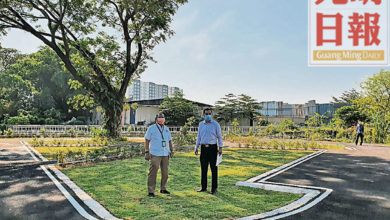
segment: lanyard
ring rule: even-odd
[[[161,130],[159,125],[156,123],[156,125],[161,135],[162,139],[163,140],[164,140],[163,131],[164,130]],[[164,129],[164,128],[163,127],[163,129]]]

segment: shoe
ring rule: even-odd
[[[170,195],[170,192],[166,190],[160,190],[160,193]]]
[[[212,190],[210,193],[210,194],[215,195],[216,195],[217,191],[218,190]]]
[[[197,192],[207,192],[207,189],[199,189],[201,190],[197,190]]]
[[[154,198],[155,197],[154,193],[149,193],[148,196],[150,198]]]

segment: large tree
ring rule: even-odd
[[[60,58],[69,72],[84,88],[92,94],[95,101],[102,106],[105,112],[105,128],[109,130],[109,136],[114,137],[120,136],[120,119],[123,108],[123,101],[126,90],[132,77],[141,74],[146,67],[146,60],[152,60],[150,53],[156,45],[173,35],[170,25],[173,16],[180,5],[188,0],[55,0],[7,0],[0,2],[0,34],[9,29],[19,29],[27,32],[40,40],[54,51]]]
[[[28,55],[11,65],[7,65],[6,69],[0,71],[0,103],[7,103],[0,108],[0,122],[3,118],[4,114],[8,114],[10,117],[19,115],[20,108],[26,113],[36,116],[43,119],[52,114],[45,114],[45,112],[50,112],[57,111],[60,115],[56,123],[60,123],[64,120],[68,120],[73,117],[82,116],[87,116],[91,108],[87,107],[84,100],[80,100],[77,104],[75,102],[79,96],[88,97],[84,90],[80,88],[76,90],[69,88],[68,82],[72,82],[72,87],[74,87],[73,78],[63,67],[62,62],[54,52],[47,47],[43,47],[38,52]],[[76,109],[71,107],[70,104],[74,107],[82,106]],[[41,121],[36,123],[45,123]]]
[[[341,119],[343,123],[346,127],[350,127],[357,124],[357,121],[367,121],[368,118],[357,105],[352,105],[348,106],[344,106],[340,108],[335,111],[335,118]]]
[[[261,109],[260,103],[256,100],[247,95],[243,94],[237,96],[231,93],[226,95],[218,101],[216,103],[216,119],[221,122],[228,123],[232,122],[236,118],[249,119],[250,123],[250,126],[252,126],[255,119],[261,114],[257,111]]]
[[[16,62],[24,57],[25,56],[15,49],[9,48],[1,48],[0,46],[0,71],[2,71],[6,69],[10,66],[16,63]]]
[[[390,71],[381,70],[380,72],[376,74],[369,78],[361,84],[362,92],[363,97],[357,101],[357,103],[363,112],[367,114],[370,118],[374,124],[376,133],[375,136],[377,142],[384,142],[388,133],[390,126]]]
[[[182,97],[184,96],[180,92],[176,92],[173,97],[168,97],[167,95],[164,99],[164,102],[160,105],[159,109],[163,112],[166,119],[166,124],[168,125],[177,126],[181,126],[185,125],[185,124],[189,118],[193,118],[195,119],[195,123],[200,121],[200,109],[197,105],[186,99]]]
[[[332,97],[333,101],[330,103],[339,104],[352,104],[357,100],[361,98],[361,94],[355,89],[350,89],[352,90],[344,91],[338,98],[333,96]]]

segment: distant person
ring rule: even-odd
[[[211,194],[215,195],[217,191],[218,185],[218,167],[216,166],[217,154],[222,155],[222,147],[223,145],[221,132],[221,128],[218,122],[212,120],[212,108],[207,108],[202,111],[205,118],[205,121],[200,122],[198,130],[197,140],[195,150],[195,155],[199,155],[198,154],[199,145],[201,148],[200,162],[201,166],[201,184],[202,188],[196,192],[207,192],[207,182],[208,166],[210,165],[211,170],[212,174],[212,183]]]
[[[360,136],[360,146],[362,145],[364,136],[364,126],[362,122],[360,121],[359,120],[356,128],[356,135],[357,133],[355,144],[356,145],[358,144],[358,140]]]
[[[155,197],[154,191],[155,193],[157,173],[161,166],[161,178],[160,193],[170,195],[170,193],[167,189],[169,158],[173,156],[174,152],[173,149],[172,138],[168,127],[164,126],[165,118],[163,113],[160,113],[156,116],[155,121],[156,123],[149,127],[146,133],[145,138],[145,160],[150,161],[150,166],[149,170],[147,183],[148,191],[148,196],[151,198]]]

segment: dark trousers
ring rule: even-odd
[[[218,148],[216,144],[214,145],[210,145],[209,147],[205,147],[205,145],[201,145],[201,153],[200,157],[201,171],[201,181],[202,189],[207,189],[207,182],[208,166],[210,165],[211,170],[212,174],[212,191],[215,191],[218,187],[218,168],[216,165],[217,156],[218,152]]]
[[[361,142],[360,140],[360,145],[362,145],[364,136],[362,133],[358,133],[356,139],[355,144],[356,146],[358,144],[359,136],[360,138]]]

